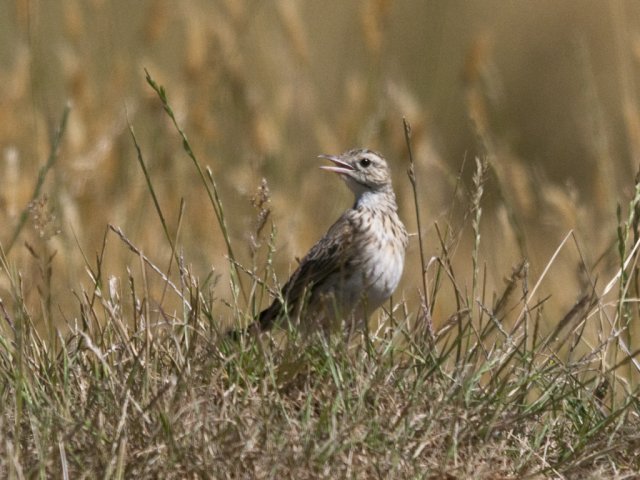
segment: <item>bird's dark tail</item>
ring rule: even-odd
[[[270,330],[274,325],[280,313],[283,304],[278,300],[274,300],[274,302],[267,308],[261,312],[256,320],[246,327],[240,329],[229,331],[226,335],[228,339],[237,340],[242,336],[246,335],[252,332],[256,332],[258,333]]]
[[[261,331],[266,331],[271,329],[279,315],[282,308],[282,303],[276,299],[269,307],[261,312],[256,323]]]

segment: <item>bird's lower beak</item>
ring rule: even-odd
[[[348,174],[354,171],[354,169],[349,163],[345,162],[336,156],[330,155],[319,155],[318,159],[319,158],[325,159],[330,161],[334,163],[334,165],[324,165],[319,168],[341,174]]]

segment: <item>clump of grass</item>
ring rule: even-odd
[[[407,303],[392,304],[368,343],[320,335],[304,339],[285,329],[286,342],[277,343],[269,337],[244,336],[237,342],[226,339],[217,296],[227,286],[196,277],[179,248],[181,214],[173,228],[163,212],[134,134],[141,168],[172,255],[168,267],[159,267],[118,226],[109,228],[95,261],[84,260],[91,285],[74,292],[77,305],[73,312],[64,312],[67,333],[48,324],[58,343],[44,340],[35,327],[43,314],[27,308],[20,270],[0,247],[0,269],[12,298],[0,303],[0,476],[9,478],[102,476],[109,478],[259,477],[328,478],[353,477],[426,478],[622,477],[640,468],[636,452],[639,445],[638,363],[624,335],[630,324],[630,282],[638,245],[628,249],[640,199],[636,194],[619,229],[620,270],[603,291],[592,285],[563,317],[546,319],[545,298],[538,299],[538,287],[557,255],[553,256],[540,278],[531,278],[526,261],[515,266],[502,290],[489,296],[480,254],[483,191],[488,190],[486,162],[478,161],[468,207],[474,238],[471,278],[462,278],[454,271],[454,251],[447,246],[451,239],[441,236],[442,248],[434,260],[427,260],[420,237],[421,259],[420,269],[422,306],[415,312]],[[202,167],[172,111],[165,90],[147,77],[178,131],[186,153],[197,170],[226,244],[234,303],[227,306],[232,323],[241,324],[252,318],[271,276],[274,228],[266,241],[258,241],[269,218],[268,191],[264,183],[255,199],[257,215],[251,267],[239,264],[228,235],[223,206],[210,169]],[[107,239],[114,237],[135,255],[124,280],[103,271]],[[447,295],[457,307],[438,328],[430,321],[436,306]],[[412,162],[410,172],[417,207],[418,180]],[[571,234],[557,249],[569,248]],[[157,282],[164,286],[158,295],[152,285]],[[416,207],[417,225],[425,225]],[[404,125],[410,149],[410,126]],[[253,285],[245,290],[240,278]],[[585,333],[595,327],[596,336]]]

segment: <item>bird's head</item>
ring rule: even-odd
[[[391,187],[391,177],[390,170],[384,158],[379,154],[373,151],[366,149],[354,149],[337,156],[331,155],[321,155],[318,157],[329,160],[334,164],[320,167],[325,170],[334,172],[339,174],[354,193],[357,198],[366,192],[388,191]]]

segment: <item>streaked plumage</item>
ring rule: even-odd
[[[333,165],[320,167],[339,174],[355,195],[355,203],[330,228],[323,238],[318,241],[301,261],[297,269],[281,290],[281,298],[275,299],[271,305],[260,314],[258,325],[261,330],[267,330],[283,317],[287,317],[305,329],[328,328],[336,321],[345,320],[348,327],[362,326],[372,312],[388,299],[396,288],[402,275],[407,237],[405,228],[399,218],[388,165],[382,156],[375,152],[364,149],[354,149],[337,156],[324,155],[320,157],[331,161]]]

